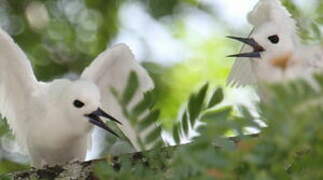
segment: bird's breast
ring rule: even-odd
[[[89,123],[82,123],[82,120],[76,121],[66,118],[64,118],[64,114],[54,113],[46,113],[43,117],[39,117],[40,119],[33,122],[37,122],[31,125],[29,129],[33,129],[29,133],[30,138],[32,138],[35,143],[41,146],[55,147],[61,144],[67,144],[74,140],[87,136],[90,132],[92,127]],[[79,122],[81,123],[74,123]]]

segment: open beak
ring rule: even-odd
[[[103,109],[99,108],[97,110],[89,114],[85,115],[85,116],[89,118],[89,122],[108,131],[118,137],[119,137],[116,133],[103,122],[100,118],[101,117],[109,118],[111,120],[119,124],[121,124],[121,122],[116,119],[102,110]]]
[[[254,50],[253,52],[245,53],[236,54],[228,56],[229,57],[242,57],[257,58],[261,58],[261,56],[260,52],[262,52],[266,50],[261,46],[252,38],[244,38],[231,36],[227,36],[228,38],[236,40],[244,43],[252,47]]]

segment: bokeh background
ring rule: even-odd
[[[190,93],[207,81],[213,86],[225,86],[225,81],[234,60],[225,56],[239,51],[240,45],[225,38],[226,35],[246,36],[252,28],[246,21],[246,16],[258,0],[46,0],[42,1],[24,0],[15,1],[9,0],[0,0],[0,26],[10,34],[29,57],[37,78],[43,81],[48,81],[60,77],[76,79],[85,67],[102,51],[118,43],[126,43],[132,50],[136,57],[147,69],[155,80],[158,93],[158,106],[161,110],[161,123],[166,129],[170,129],[177,118],[180,109]],[[323,0],[285,0],[283,1],[298,22],[300,34],[306,44],[320,43],[323,20]],[[11,134],[5,121],[0,121],[1,144],[0,149],[0,173],[27,168],[28,158],[20,154],[18,146],[14,142]],[[248,104],[257,98],[251,88],[235,89],[225,88],[227,98],[225,102],[229,104],[239,103]],[[99,150],[105,143],[95,143],[93,151],[89,154],[88,159],[100,156]],[[100,131],[94,134],[100,135]]]

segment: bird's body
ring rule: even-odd
[[[152,89],[154,85],[148,74],[134,59],[134,57],[129,48],[125,44],[118,45],[100,54],[82,73],[80,79],[73,81],[65,79],[57,79],[50,82],[39,82],[33,74],[32,67],[26,56],[6,32],[0,29],[0,112],[7,120],[18,142],[26,151],[30,155],[33,167],[42,167],[46,165],[54,165],[76,160],[83,161],[88,148],[90,148],[91,140],[90,136],[94,124],[116,135],[110,128],[103,123],[100,117],[104,117],[119,123],[119,127],[128,138],[137,151],[140,149],[137,142],[134,129],[122,113],[122,109],[115,98],[110,91],[111,87],[122,92],[126,86],[128,76],[132,71],[137,74],[139,82],[139,89],[131,103],[135,103],[142,99],[145,91]],[[109,113],[104,112],[103,109]]]
[[[84,160],[91,139],[90,132],[92,129],[92,124],[85,122],[80,122],[81,117],[77,118],[69,116],[69,114],[63,109],[67,107],[61,105],[65,104],[64,100],[67,98],[65,93],[67,87],[71,86],[71,84],[76,83],[64,79],[60,79],[40,86],[34,94],[30,103],[29,107],[34,107],[29,110],[31,115],[28,123],[26,123],[25,129],[27,130],[25,138],[23,141],[34,164],[39,167],[54,164],[58,162],[67,162],[77,160]],[[94,90],[89,89],[90,92],[99,92],[94,84],[90,82],[87,82]],[[35,124],[37,124],[37,128],[35,128]]]
[[[238,57],[234,64],[228,79],[228,83],[232,85],[241,86],[266,82],[279,82],[299,78],[303,78],[307,80],[311,80],[311,75],[315,72],[319,72],[323,70],[323,47],[319,45],[317,46],[310,46],[302,45],[297,33],[296,23],[291,17],[289,13],[279,0],[260,0],[253,10],[249,13],[248,18],[249,23],[253,25],[254,29],[248,38],[229,37],[230,38],[241,41],[252,47],[243,46],[241,53],[233,56]]]
[[[252,62],[253,70],[255,76],[258,82],[276,83],[278,82],[287,81],[295,79],[300,79],[310,80],[313,74],[316,73],[322,72],[323,68],[323,52],[319,46],[297,46],[294,51],[283,56],[271,59],[267,61],[265,59],[263,62],[257,61]]]

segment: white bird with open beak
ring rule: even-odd
[[[298,36],[297,31],[296,22],[292,19],[290,14],[279,0],[260,0],[253,10],[248,15],[248,21],[255,27],[248,38],[244,38],[229,36],[229,38],[242,42],[245,44],[242,48],[241,53],[229,56],[230,57],[237,57],[228,79],[228,84],[235,86],[243,86],[253,84],[257,84],[260,82],[279,82],[298,78],[302,78],[311,81],[311,77],[313,73],[322,71],[323,65],[323,46],[308,46],[302,45]]]
[[[123,116],[121,107],[109,89],[113,87],[118,91],[124,92],[129,74],[132,71],[136,72],[139,82],[139,89],[136,93],[133,101],[138,101],[143,98],[143,93],[148,90],[154,87],[153,82],[148,74],[135,60],[133,55],[127,45],[121,44],[113,47],[100,54],[84,71],[81,75],[80,79],[73,81],[65,79],[57,79],[51,82],[46,83],[37,81],[35,77],[30,63],[27,57],[6,32],[0,29],[0,112],[7,120],[19,144],[26,149],[31,158],[33,166],[38,168],[48,165],[62,164],[71,161],[83,161],[90,144],[91,138],[91,131],[95,125],[100,127],[117,136],[102,120],[101,117],[114,121],[128,138],[136,149],[139,149],[134,130],[128,120]]]

